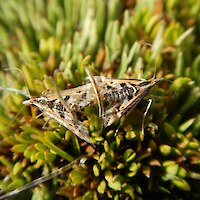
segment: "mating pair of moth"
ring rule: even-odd
[[[98,103],[100,116],[102,119],[104,128],[109,126],[118,119],[125,115],[141,101],[145,97],[152,87],[164,79],[157,79],[154,77],[148,80],[140,79],[118,79],[110,78],[99,76],[93,76],[86,70],[88,76],[89,82],[84,85],[75,88],[58,91],[52,94],[47,94],[37,98],[33,97],[32,96],[29,100],[25,100],[23,103],[27,105],[34,105],[44,114],[55,120],[62,125],[72,132],[80,138],[85,141],[92,144],[92,142],[90,139],[88,129],[84,126],[83,122],[78,119],[77,114],[83,111],[84,108]]]

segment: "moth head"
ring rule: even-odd
[[[154,77],[150,79],[151,81],[151,85],[153,86],[165,80],[163,79],[165,78],[154,78]]]
[[[23,102],[24,105],[33,105],[41,109],[46,107],[48,104],[48,103],[47,99],[43,97],[37,98],[32,97],[32,98],[29,99],[24,101]]]
[[[156,85],[157,84],[163,81],[164,79],[163,78],[159,78],[159,79],[152,77],[154,78],[152,78],[148,80],[142,80],[144,79],[139,80],[137,84],[138,88],[139,89],[143,88],[144,89],[149,89]]]

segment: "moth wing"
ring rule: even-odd
[[[90,139],[89,134],[87,129],[83,124],[82,122],[76,119],[73,119],[69,120],[67,121],[69,122],[62,124],[64,126],[76,135],[81,139],[91,144],[92,144],[92,141]]]
[[[50,118],[55,120],[60,124],[65,127],[76,135],[81,139],[91,144],[92,144],[92,141],[90,139],[89,134],[87,129],[83,124],[82,122],[72,116],[71,115],[71,114],[65,111],[63,111],[61,115],[58,111],[59,110],[53,109],[47,108],[49,109],[43,110],[43,113],[50,117]]]
[[[112,108],[108,109],[105,113],[104,120],[105,120],[104,125],[106,127],[111,125],[117,118],[121,118],[123,115],[127,114],[130,110],[135,108],[140,101],[145,97],[152,87],[164,79],[158,79],[152,78],[152,79],[145,81],[147,80],[137,79],[133,79],[129,80],[123,79],[117,79],[115,80],[111,79],[108,81],[115,81],[119,83],[121,80],[123,84],[125,80],[126,81],[131,84],[138,85],[141,87],[137,90],[137,92],[133,97],[133,98],[128,101],[125,98],[121,103],[120,105],[118,104]]]

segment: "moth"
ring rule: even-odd
[[[118,119],[127,114],[131,109],[135,108],[138,103],[148,94],[152,87],[163,81],[163,78],[158,79],[154,77],[148,80],[140,79],[118,79],[110,78],[99,76],[93,76],[95,77],[88,76],[89,82],[82,86],[70,89],[59,91],[49,94],[44,94],[39,97],[30,97],[30,99],[24,101],[23,104],[27,105],[31,105],[35,106],[44,114],[55,120],[75,134],[80,138],[85,141],[92,144],[92,141],[90,140],[89,133],[83,122],[78,119],[78,114],[82,112],[85,107],[93,105],[98,103],[99,109],[99,113],[103,120],[103,126],[108,127]],[[14,196],[27,189],[33,187],[50,179],[70,169],[75,165],[81,163],[82,158],[87,159],[82,156],[69,164],[45,176],[35,180],[19,188],[4,195],[0,196],[0,200]],[[7,90],[18,92],[16,89],[7,88]]]
[[[131,109],[135,108],[138,103],[145,97],[154,86],[163,80],[163,78],[158,79],[154,77],[148,80],[140,79],[118,79],[110,78],[99,76],[94,76],[91,81],[91,77],[86,78],[91,82],[86,83],[85,85],[70,89],[55,92],[55,93],[43,95],[39,97],[32,97],[28,100],[24,100],[23,104],[36,106],[42,113],[46,115],[55,120],[62,125],[79,137],[81,139],[87,142],[92,144],[92,141],[90,140],[89,133],[87,129],[82,122],[78,119],[77,114],[83,111],[85,107],[93,105],[102,101],[106,107],[104,108],[105,112],[102,112],[100,117],[102,117],[103,121],[103,126],[106,127],[110,126],[115,120],[120,118],[128,113]]]

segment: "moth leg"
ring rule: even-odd
[[[144,137],[144,133],[145,119],[147,114],[152,104],[153,100],[151,99],[148,100],[149,102],[143,115],[142,126],[142,138],[143,136],[142,140]]]
[[[46,121],[45,122],[42,127],[42,129],[48,129],[47,124],[48,126],[48,124],[51,119],[49,116],[49,119]],[[42,111],[41,113],[36,116],[36,118],[38,118],[44,114]]]
[[[123,102],[117,102],[119,103],[115,106],[111,108],[107,111],[105,112],[108,112],[108,115],[114,115],[109,118],[105,120],[107,120],[107,122],[103,124],[105,125],[106,123],[106,126],[110,126],[117,118],[121,118],[122,116],[127,114],[130,110],[135,108],[139,101],[142,97],[138,96],[139,97],[135,96],[137,97],[131,99],[131,100],[126,99],[125,98]]]
[[[104,127],[108,127],[109,126],[113,123],[115,122],[115,120],[121,117],[119,114],[119,110],[120,104],[116,104],[116,105],[106,111],[103,117],[104,125]]]
[[[121,103],[121,101],[119,102],[114,106],[109,109],[105,112],[104,122],[104,126],[106,127],[111,125],[116,119],[120,119],[121,118],[123,114],[124,108],[126,108],[127,105],[129,101],[127,100],[129,99],[124,99]]]
[[[123,102],[123,103],[120,107],[120,104],[118,104],[111,108],[106,111],[104,117],[104,125],[105,127],[109,126],[113,123],[114,123],[115,120],[121,118],[124,113],[123,114],[124,110],[123,108],[127,108],[126,107],[127,102]],[[144,137],[144,129],[145,119],[148,112],[151,106],[153,101],[152,100],[152,99],[147,100],[149,101],[149,102],[145,111],[143,115],[142,126],[142,140]],[[119,125],[115,132],[115,136],[116,136],[119,130],[120,127],[120,123]]]
[[[120,123],[117,128],[114,135],[116,137],[118,133],[121,126],[121,123]]]
[[[47,131],[48,127],[47,126],[51,119],[50,117],[47,121],[46,120],[42,127],[42,129],[46,129]]]
[[[115,107],[113,107],[106,111],[104,121],[104,125],[105,127],[109,126],[116,121],[116,120],[121,118],[122,116],[122,112],[120,112],[120,108],[119,110],[120,104],[116,104],[118,105],[115,105]],[[119,124],[116,130],[114,135],[116,136],[119,131],[119,129],[121,126],[121,124]]]

